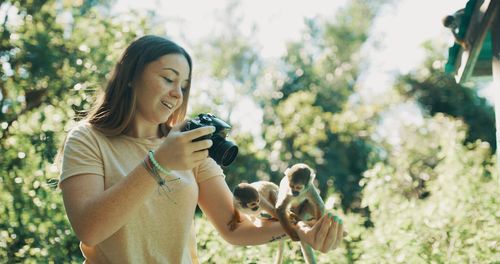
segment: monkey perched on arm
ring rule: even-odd
[[[261,219],[273,219],[277,221],[277,216],[275,208],[279,187],[274,183],[266,181],[258,181],[253,183],[241,183],[237,185],[233,191],[233,202],[235,210],[233,217],[228,224],[231,231],[237,229],[237,224],[241,222],[241,217],[240,212],[248,216],[254,220],[258,218]],[[282,263],[284,244],[283,240],[280,240],[278,246],[278,252],[275,263],[280,264]]]
[[[269,219],[278,219],[276,214],[275,205],[278,193],[278,186],[272,182],[264,181],[258,181],[253,183],[241,183],[237,185],[233,191],[233,201],[235,212],[232,220],[227,224],[230,226],[230,230],[235,230],[237,223],[241,223],[241,218],[240,213],[246,214],[252,218]]]

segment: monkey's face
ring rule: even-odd
[[[235,204],[238,210],[245,214],[250,215],[255,215],[260,213],[260,197],[258,191],[254,187],[249,184],[245,183],[240,183],[233,192]]]
[[[306,185],[298,183],[296,184],[292,183],[289,185],[293,196],[299,196],[304,189]]]
[[[284,171],[288,178],[290,190],[293,196],[298,196],[302,193],[304,189],[308,188],[309,183],[312,179],[314,177],[314,173],[311,168],[304,164],[300,163],[294,165],[290,168]]]
[[[239,210],[243,213],[249,215],[256,215],[260,213],[260,200],[257,198],[256,200],[248,201],[239,200],[238,202]]]

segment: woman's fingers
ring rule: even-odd
[[[319,242],[321,246],[318,250],[324,253],[337,248],[345,235],[344,234],[343,226],[341,218],[337,216],[332,216],[330,212],[328,217],[330,225],[323,224],[323,226],[320,232],[326,232],[320,236],[319,233],[316,237],[316,242]]]
[[[189,141],[192,141],[201,137],[204,136],[208,135],[216,131],[214,126],[205,126],[203,127],[202,127],[191,130],[184,132],[183,133],[184,137]]]
[[[298,221],[298,234],[300,234],[301,240],[307,242],[313,249],[321,251],[323,254],[338,247],[341,241],[344,237],[346,233],[343,229],[342,221],[339,217],[333,216],[330,212],[321,217],[315,225],[311,227],[302,221]]]
[[[204,139],[206,140],[196,141],[192,142],[191,145],[191,150],[194,152],[202,150],[208,149],[213,145],[213,141],[210,139]]]
[[[342,240],[343,240],[344,237],[343,224],[338,222],[337,227],[336,239],[331,249],[333,249],[337,248]]]
[[[197,151],[192,154],[192,160],[196,162],[198,161],[202,161],[206,159],[209,155],[209,151],[205,149],[206,150],[203,150]]]
[[[317,230],[314,231],[316,232],[315,237],[315,244],[319,244],[319,249],[321,249],[323,245],[324,240],[326,239],[330,228],[332,223],[332,219],[329,216],[329,214],[325,214],[320,220],[320,221],[315,224],[313,228]]]
[[[322,246],[320,250],[321,252],[325,253],[332,249],[332,247],[334,244],[337,239],[338,241],[337,232],[338,224],[330,214],[330,221],[331,223],[328,229],[328,233],[327,233],[325,238],[322,242]]]

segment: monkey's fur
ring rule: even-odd
[[[278,219],[286,232],[293,241],[300,241],[298,236],[293,227],[298,221],[307,221],[311,216],[313,220],[318,220],[323,216],[325,209],[324,203],[314,185],[313,182],[315,175],[314,171],[308,166],[302,163],[298,163],[289,168],[285,171],[285,175],[282,179],[279,186],[278,199],[276,203],[276,210]],[[314,253],[311,247],[305,243],[301,241],[301,247],[306,263],[315,263]]]
[[[237,185],[233,191],[233,202],[235,210],[233,217],[228,224],[231,231],[236,230],[238,223],[241,223],[241,213],[249,216],[252,220],[259,219],[269,220],[270,219],[277,221],[276,211],[274,206],[276,202],[279,188],[276,184],[266,181],[259,181],[251,183],[241,183]],[[284,245],[284,241],[280,239],[278,246],[278,254],[275,262],[278,264],[282,264]]]
[[[241,183],[236,186],[233,192],[233,201],[235,212],[233,218],[228,224],[230,226],[230,230],[234,230],[236,228],[237,224],[241,222],[240,212],[254,218],[272,218],[277,219],[276,211],[274,205],[276,203],[278,191],[278,186],[272,182],[264,181],[260,181],[252,183]],[[266,212],[270,217],[262,216]]]

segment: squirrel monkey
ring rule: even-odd
[[[274,206],[276,202],[279,188],[276,184],[266,181],[258,181],[251,183],[241,183],[236,186],[233,192],[233,202],[235,210],[233,217],[228,224],[230,230],[232,231],[237,228],[237,224],[241,222],[241,217],[240,212],[248,216],[253,220],[258,219],[272,219],[277,220],[277,214]],[[278,246],[278,254],[275,263],[280,264],[282,263],[284,245],[284,241],[280,239]]]
[[[240,212],[251,217],[251,218],[270,219],[277,219],[276,211],[274,206],[276,202],[279,188],[276,184],[266,181],[258,181],[253,183],[241,183],[237,185],[233,191],[233,201],[235,212],[232,220],[228,223],[231,231],[235,229],[237,224],[241,222]]]
[[[302,163],[294,165],[286,170],[283,178],[280,183],[278,198],[276,205],[277,216],[285,231],[294,241],[299,241],[298,235],[296,233],[293,229],[292,225],[301,220],[306,220],[307,214],[308,214],[318,221],[324,213],[325,209],[324,203],[314,185],[312,184],[315,177],[315,173],[310,167]]]
[[[314,220],[318,220],[323,216],[325,209],[324,203],[314,185],[313,182],[315,175],[314,171],[308,166],[302,163],[298,163],[287,169],[280,183],[276,207],[277,217],[285,231],[293,241],[300,241],[300,240],[292,225],[302,220],[308,220],[311,215]],[[304,242],[301,242],[301,249],[306,263],[315,263],[314,253],[311,247]]]

